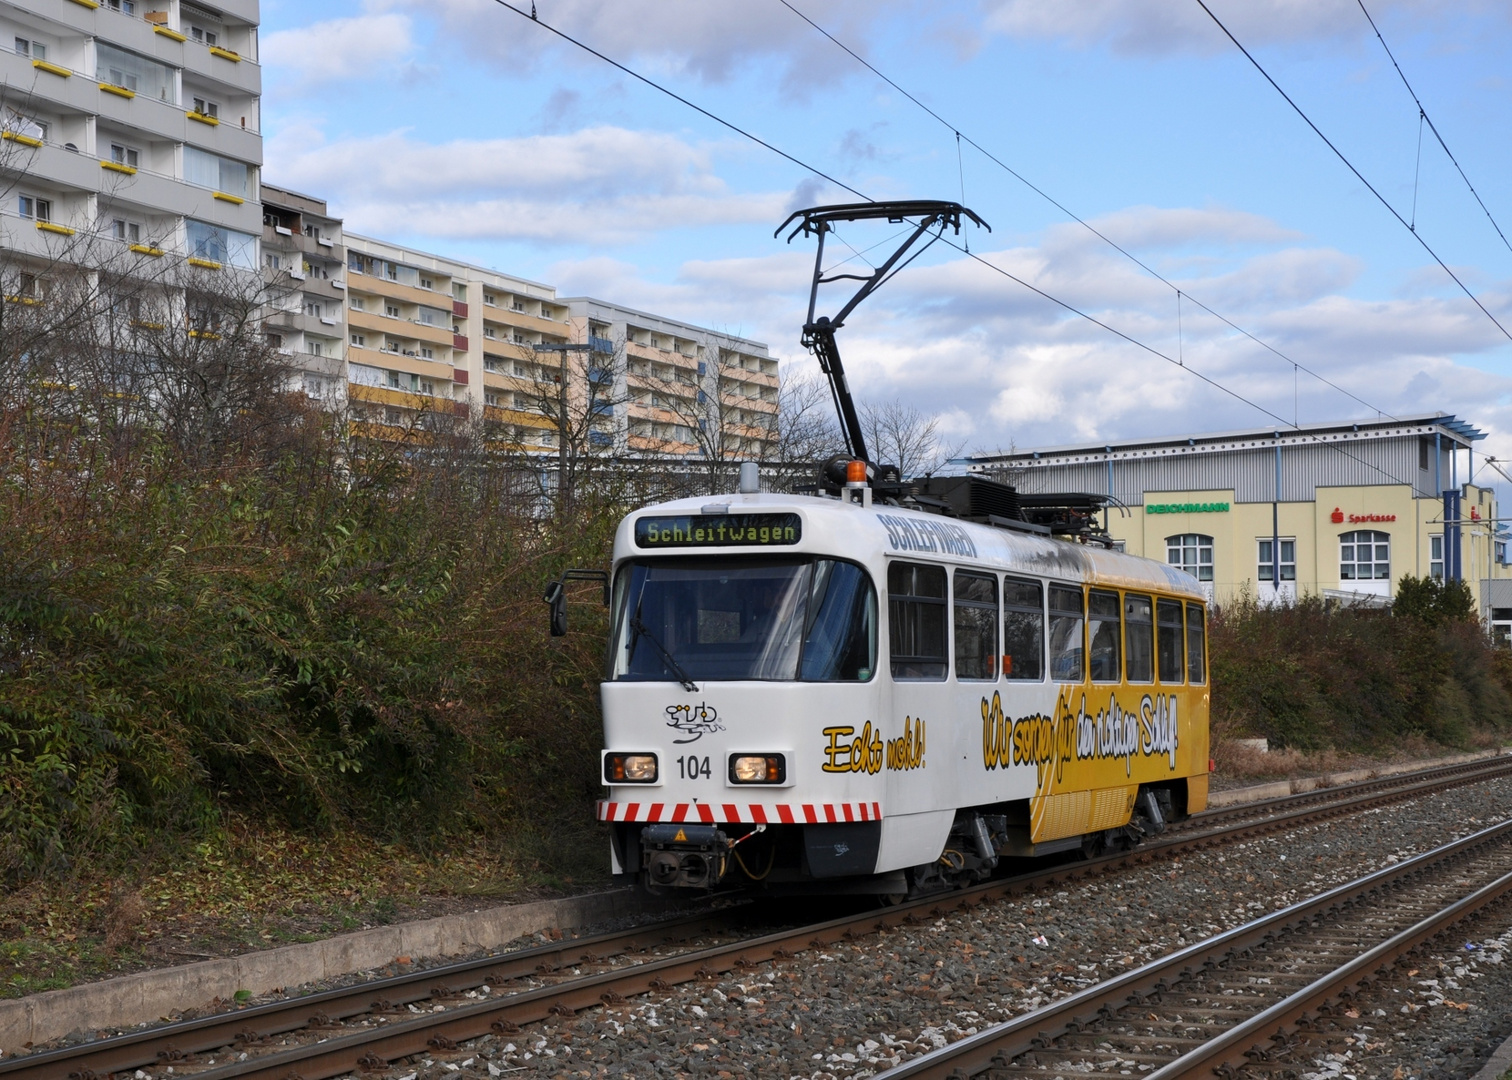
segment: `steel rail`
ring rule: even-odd
[[[320,1026],[380,1009],[401,1008],[418,1001],[448,997],[487,984],[502,983],[534,975],[545,975],[581,964],[597,962],[626,951],[658,947],[728,927],[739,907],[724,913],[700,913],[624,931],[594,935],[413,972],[144,1029],[92,1042],[41,1052],[0,1062],[0,1080],[31,1080],[70,1075],[86,1068],[98,1076],[158,1063],[160,1051],[186,1055],[212,1050],[237,1042],[250,1042],[310,1026]]]
[[[1207,1078],[1227,1066],[1230,1070],[1253,1061],[1268,1061],[1270,1054],[1258,1046],[1348,988],[1367,980],[1371,975],[1478,910],[1512,892],[1511,871],[1380,944],[1234,1028],[1147,1076],[1164,1080]]]
[[[1330,787],[1318,787],[1308,791],[1205,810],[1191,816],[1185,824],[1196,826],[1266,812],[1327,802],[1342,796],[1388,790],[1449,776],[1491,774],[1512,771],[1512,754],[1371,778]]]
[[[1484,845],[1512,839],[1512,820],[1490,827],[1183,948],[1147,964],[1102,981],[1048,1005],[876,1074],[875,1080],[961,1080],[1011,1063],[1012,1058],[1048,1046],[1054,1038],[1116,1015],[1118,1009],[1170,990],[1172,983],[1203,968],[1216,967],[1224,958],[1271,941],[1288,929],[1308,923],[1320,915]],[[1214,1067],[1241,1059],[1264,1032],[1278,1030],[1315,1003],[1332,995],[1455,920],[1512,889],[1512,874],[1508,874],[1372,949],[1211,1042],[1216,1048],[1200,1059],[1201,1048],[1145,1076],[1153,1078],[1212,1076]]]
[[[384,1025],[406,1047],[414,1044],[403,1032],[428,1029],[451,1039],[487,1034],[491,1027],[458,1037],[443,1029],[453,1016],[515,1002],[518,1015],[501,1016],[505,1024],[529,1023],[557,1012],[602,1004],[602,999],[666,987],[698,977],[700,970],[717,974],[745,962],[785,958],[816,945],[899,924],[968,909],[995,897],[1013,895],[1300,826],[1511,773],[1511,757],[1403,774],[1383,789],[1377,780],[1362,783],[1375,789],[1344,800],[1286,810],[1299,795],[1222,810],[1223,817],[1245,809],[1269,816],[1213,829],[1183,831],[1121,852],[983,883],[953,892],[938,893],[886,910],[838,919],[781,934],[638,964],[632,970],[646,978],[611,984],[603,981],[621,973],[607,972]],[[343,1020],[425,1000],[449,997],[479,987],[596,962],[629,949],[656,947],[728,927],[736,908],[726,913],[701,913],[628,931],[570,940],[160,1026],[0,1062],[0,1080],[36,1080],[67,1075],[100,1076],[158,1063],[161,1053],[177,1060],[239,1042],[250,1044],[305,1028],[321,1029]],[[368,1064],[428,1049],[424,1041],[415,1049],[392,1055],[375,1043],[343,1069],[313,1072],[309,1064],[295,1070],[305,1080],[334,1075]],[[287,1072],[293,1048],[238,1063],[237,1068],[255,1070],[266,1060]],[[364,1046],[375,1036],[372,1028],[319,1043],[337,1052],[351,1039]],[[1348,794],[1362,784],[1305,792],[1303,796]],[[774,950],[753,959],[743,951],[775,940]],[[260,1071],[224,1073],[217,1067],[200,1076],[266,1075]],[[1190,819],[1200,825],[1211,823],[1205,814]]]

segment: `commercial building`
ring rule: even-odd
[[[225,270],[255,271],[258,265],[258,174],[262,158],[256,0],[222,0],[216,7],[179,0],[23,0],[0,4],[0,168],[6,175],[4,204],[0,208],[0,246],[11,260],[98,262],[117,251],[136,255],[137,272],[144,275],[178,260],[206,277]]]
[[[1493,488],[1478,485],[1474,446],[1485,434],[1451,414],[1431,413],[1397,419],[1311,424],[1284,430],[1266,429],[1052,447],[972,459],[970,469],[1006,479],[1024,492],[1086,492],[1114,497],[1105,522],[1110,534],[1126,551],[1163,560],[1194,575],[1219,603],[1246,592],[1265,603],[1310,594],[1350,602],[1387,603],[1402,575],[1460,578],[1470,583],[1483,615],[1501,630],[1512,625],[1512,570]],[[1481,462],[1481,480],[1492,479]]]

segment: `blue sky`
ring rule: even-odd
[[[1175,294],[968,146],[958,159],[954,135],[773,0],[536,0],[540,17],[872,197],[960,198],[993,226],[970,237],[972,251],[1286,417],[1305,421],[1433,409],[1455,412],[1493,433],[1481,449],[1512,459],[1512,346],[1248,63],[1193,0],[986,0],[956,3],[791,1],[985,148],[1201,302],[1369,403],[1370,409],[1302,374],[1295,388],[1291,366],[1183,302],[1179,333]],[[791,208],[854,198],[571,47],[491,0],[270,1],[263,8],[265,178],[328,199],[350,228],[765,341],[797,373],[816,366],[797,344],[812,250],[771,236]],[[1273,424],[1267,416],[948,249],[937,248],[856,312],[840,341],[859,393],[924,408],[970,450]],[[1512,327],[1512,256],[1426,129],[1419,155],[1419,114],[1355,0],[1211,0],[1214,12],[1510,331]],[[1367,0],[1368,8],[1444,138],[1504,231],[1512,229],[1512,6],[1502,3]],[[842,234],[859,250],[890,235],[881,227]]]

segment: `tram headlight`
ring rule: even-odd
[[[604,759],[604,780],[606,784],[614,785],[623,784],[652,784],[658,780],[658,763],[656,754],[636,753],[608,753]]]
[[[739,755],[730,757],[729,778],[733,784],[777,784],[784,783],[786,779],[785,756],[781,754],[767,754],[763,755]]]

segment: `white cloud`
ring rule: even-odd
[[[780,3],[712,3],[707,0],[660,0],[654,3],[627,3],[620,0],[544,0],[538,4],[540,19],[620,61],[648,67],[647,74],[693,77],[707,83],[724,83],[739,70],[774,56],[785,62],[778,83],[790,96],[856,73],[862,69]],[[517,73],[533,73],[539,65],[557,65],[565,48],[572,63],[598,63],[531,22],[497,5],[466,0],[392,0],[396,4],[439,20],[448,39],[465,43],[469,51],[506,64]],[[905,0],[805,0],[799,9],[865,56],[870,27],[905,4]],[[529,11],[531,0],[511,0],[514,6]]]
[[[624,244],[665,229],[780,220],[788,192],[733,193],[715,172],[715,156],[726,148],[721,144],[693,145],[670,134],[601,126],[565,134],[427,143],[404,131],[326,141],[315,128],[291,126],[267,142],[268,172],[305,189],[323,191],[353,229],[391,235],[427,235],[450,239],[585,243],[601,246]]]
[[[931,414],[971,449],[994,450],[1093,439],[1269,426],[1273,418],[1195,377],[1198,371],[1287,420],[1294,414],[1293,373],[1290,364],[1211,317],[1185,306],[1179,346],[1173,294],[1104,247],[1069,241],[1058,226],[1034,245],[988,251],[985,257],[1057,295],[1069,294],[1100,319],[1188,366],[1186,370],[1070,314],[973,261],[957,257],[907,270],[857,310],[838,340],[856,394],[875,400],[901,399]],[[1158,221],[1197,223],[1185,231],[1130,230],[1155,242],[1223,249],[1229,238],[1242,238],[1247,250],[1176,282],[1284,353],[1391,414],[1441,409],[1467,417],[1494,433],[1488,451],[1507,457],[1512,446],[1512,379],[1480,369],[1505,342],[1469,302],[1450,293],[1377,300],[1348,296],[1359,269],[1357,261],[1329,248],[1298,246],[1289,231],[1255,217],[1238,229],[1223,213],[1155,212]],[[672,282],[647,282],[634,264],[601,260],[558,265],[553,272],[572,292],[587,291],[765,341],[794,371],[817,372],[817,363],[797,347],[810,269],[809,251],[794,248],[758,258],[687,262]],[[1302,421],[1369,415],[1367,407],[1303,374],[1296,383],[1295,409]],[[1149,208],[1136,208],[1108,218],[1140,218]],[[1202,245],[1204,220],[1215,239]]]
[[[260,56],[264,65],[272,69],[275,80],[286,73],[292,83],[302,86],[348,79],[381,77],[392,65],[409,57],[414,48],[411,20],[406,14],[370,12],[357,16],[328,20],[268,34],[262,38]]]
[[[1232,45],[1209,16],[1195,3],[1174,3],[1169,0],[1077,0],[1073,3],[1046,3],[1041,0],[987,0],[983,5],[987,30],[1015,37],[1063,39],[1082,45],[1108,43],[1117,52],[1127,54],[1165,54],[1190,51],[1209,53],[1232,49]],[[1275,43],[1362,38],[1370,32],[1369,25],[1355,5],[1304,0],[1208,0],[1214,12],[1245,46]],[[1377,20],[1394,8],[1425,17],[1450,7],[1441,0],[1384,0],[1371,6]]]

